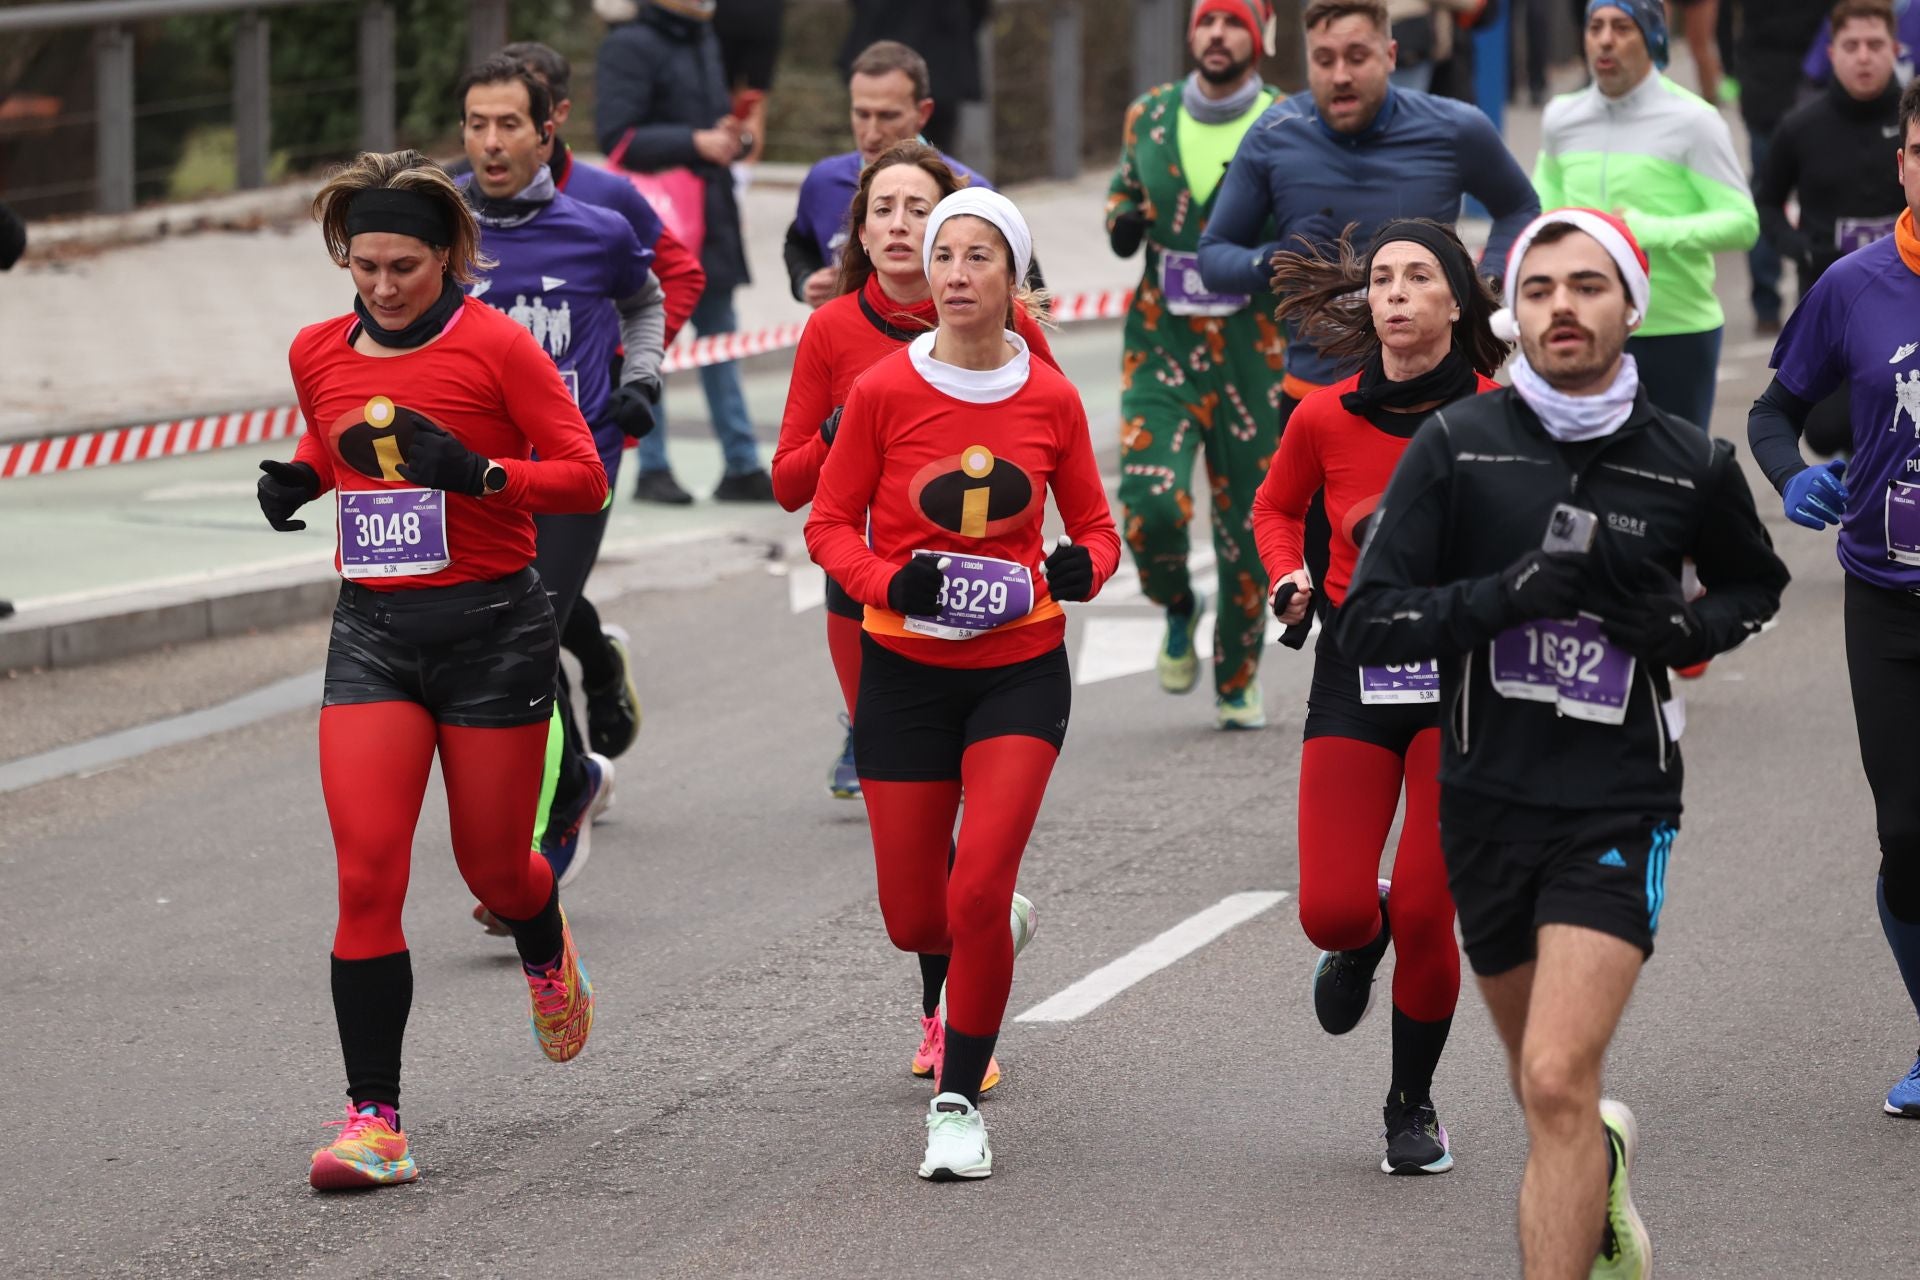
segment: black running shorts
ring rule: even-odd
[[[424,705],[438,723],[461,727],[502,728],[545,722],[551,716],[558,663],[558,634],[552,608],[538,574],[529,568],[499,581],[381,593],[344,581],[334,617],[325,671],[324,706],[406,701]],[[436,628],[449,637],[424,643],[403,636]]]
[[[1010,665],[985,668],[949,668],[923,664],[894,653],[863,632],[861,677],[853,731],[859,777],[879,781],[930,781],[959,779],[963,752],[975,742],[1011,734],[1041,738],[1059,749],[1064,741],[1070,713],[1071,679],[1064,645],[1032,659]]]
[[[1461,834],[1442,823],[1442,845],[1465,950],[1473,971],[1482,976],[1500,975],[1535,958],[1535,931],[1544,924],[1564,924],[1589,928],[1629,942],[1650,958],[1665,896],[1665,870],[1677,828],[1676,818],[1628,814],[1595,814],[1572,834],[1535,841],[1495,841]]]
[[[1332,737],[1361,741],[1384,748],[1404,757],[1416,734],[1439,726],[1439,703],[1372,705],[1361,702],[1358,666],[1340,655],[1334,645],[1325,640],[1326,628],[1322,629],[1323,640],[1316,646],[1315,666],[1308,696],[1308,713],[1304,722],[1303,740]]]

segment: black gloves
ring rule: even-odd
[[[1679,582],[1663,568],[1650,562],[1642,565],[1641,576],[1649,589],[1626,599],[1623,605],[1608,608],[1602,619],[1602,631],[1612,642],[1638,658],[1670,667],[1687,667],[1707,658],[1705,636]]]
[[[258,464],[262,474],[257,486],[258,501],[265,517],[275,531],[300,531],[306,528],[305,522],[291,518],[298,508],[317,496],[320,491],[319,479],[314,467],[302,462],[286,463],[273,460],[263,460]]]
[[[1536,549],[1523,556],[1501,574],[1502,590],[1517,623],[1545,618],[1564,619],[1573,617],[1590,595],[1588,553],[1548,552]]]
[[[400,476],[416,485],[476,497],[482,496],[488,460],[468,449],[448,432],[425,420],[418,420],[407,449],[408,461],[396,468]]]
[[[845,406],[836,406],[831,413],[820,425],[819,434],[823,442],[830,448],[834,442]]]
[[[628,383],[614,388],[607,403],[608,415],[627,437],[637,441],[651,433],[656,425],[653,410],[654,399],[643,386],[637,383]]]
[[[1111,248],[1116,255],[1123,258],[1131,256],[1139,247],[1151,222],[1137,209],[1128,209],[1115,217],[1109,235]]]
[[[922,554],[915,556],[895,573],[888,586],[888,604],[895,612],[913,615],[932,615],[938,613],[944,581],[943,569],[948,558]]]
[[[1084,601],[1090,598],[1094,589],[1094,576],[1090,553],[1085,547],[1074,545],[1069,537],[1062,535],[1056,544],[1054,551],[1043,561],[1042,570],[1046,577],[1050,594],[1056,601]]]

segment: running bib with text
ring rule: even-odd
[[[906,615],[904,625],[907,630],[933,637],[952,640],[966,640],[1027,615],[1034,606],[1034,589],[1031,572],[1026,566],[1000,559],[944,553],[951,559],[944,573],[939,612],[932,615]]]
[[[1571,621],[1540,620],[1507,630],[1494,639],[1491,652],[1491,677],[1495,690],[1506,698],[1554,703],[1564,716],[1616,726],[1625,721],[1636,659],[1612,646],[1603,636],[1598,618],[1584,614]]]
[[[446,528],[445,492],[439,490],[409,488],[338,492],[340,562],[342,575],[348,579],[411,576],[433,573],[450,565]]]
[[[1920,565],[1920,485],[1896,480],[1889,483],[1885,502],[1885,530],[1888,559],[1902,564]]]
[[[1840,218],[1836,220],[1834,233],[1835,247],[1843,253],[1850,253],[1884,239],[1894,234],[1897,218],[1891,216],[1872,218]]]
[[[1360,698],[1364,705],[1382,705],[1438,703],[1440,695],[1440,678],[1437,659],[1420,662],[1359,667]]]
[[[1251,300],[1249,295],[1213,293],[1206,288],[1199,269],[1197,252],[1165,250],[1161,257],[1161,283],[1168,311],[1175,316],[1228,316],[1247,306]]]

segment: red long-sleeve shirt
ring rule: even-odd
[[[1326,509],[1332,533],[1327,581],[1318,585],[1333,605],[1342,603],[1356,563],[1363,522],[1372,515],[1409,440],[1380,428],[1341,405],[1341,397],[1359,387],[1359,374],[1311,393],[1296,407],[1283,432],[1281,444],[1253,503],[1252,524],[1261,561],[1272,582],[1304,566],[1304,518],[1313,493],[1324,489]],[[1495,381],[1480,375],[1476,394],[1498,389]]]
[[[865,607],[865,629],[883,646],[927,665],[972,668],[1005,665],[1038,656],[1061,643],[1065,614],[1044,588],[1042,527],[1046,494],[1050,489],[1069,535],[1092,555],[1096,594],[1118,564],[1120,543],[1096,465],[1086,417],[1077,391],[1056,368],[1034,359],[1025,385],[1005,399],[989,404],[970,403],[937,390],[916,370],[906,349],[876,363],[852,388],[805,527],[813,559]],[[1034,607],[1026,617],[960,642],[906,632],[901,616],[887,607],[890,580],[915,550],[993,557],[1027,566],[1034,576]]]
[[[906,306],[886,297],[875,274],[859,292],[842,295],[821,306],[808,318],[797,351],[779,437],[770,470],[775,497],[786,510],[794,511],[812,501],[829,449],[818,428],[836,406],[844,406],[853,383],[880,359],[904,347],[914,337],[937,326],[937,315],[932,298]],[[1023,307],[1016,307],[1016,330],[1035,358],[1059,369],[1042,328]]]
[[[392,469],[402,462],[412,413],[442,428],[474,452],[501,463],[508,475],[504,491],[481,498],[449,493],[445,501],[449,566],[431,573],[393,579],[364,579],[360,584],[374,590],[402,590],[498,579],[530,564],[536,548],[532,514],[592,513],[604,506],[609,486],[591,434],[552,361],[518,322],[470,297],[441,336],[426,346],[393,356],[366,356],[354,350],[348,337],[359,322],[350,314],[304,328],[292,343],[288,362],[307,429],[296,447],[295,460],[314,467],[323,492],[415,488]],[[368,409],[382,399],[374,414],[382,425],[369,422]]]

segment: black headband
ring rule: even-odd
[[[1440,225],[1421,220],[1399,219],[1387,223],[1377,232],[1367,258],[1366,279],[1370,282],[1374,258],[1385,245],[1395,242],[1411,242],[1427,248],[1435,257],[1448,280],[1456,304],[1464,311],[1473,293],[1474,264],[1462,248],[1452,240]]]
[[[349,238],[365,232],[387,232],[415,237],[434,247],[449,248],[454,240],[451,219],[443,201],[420,192],[390,188],[373,188],[359,191],[351,197],[346,217],[346,231]]]

